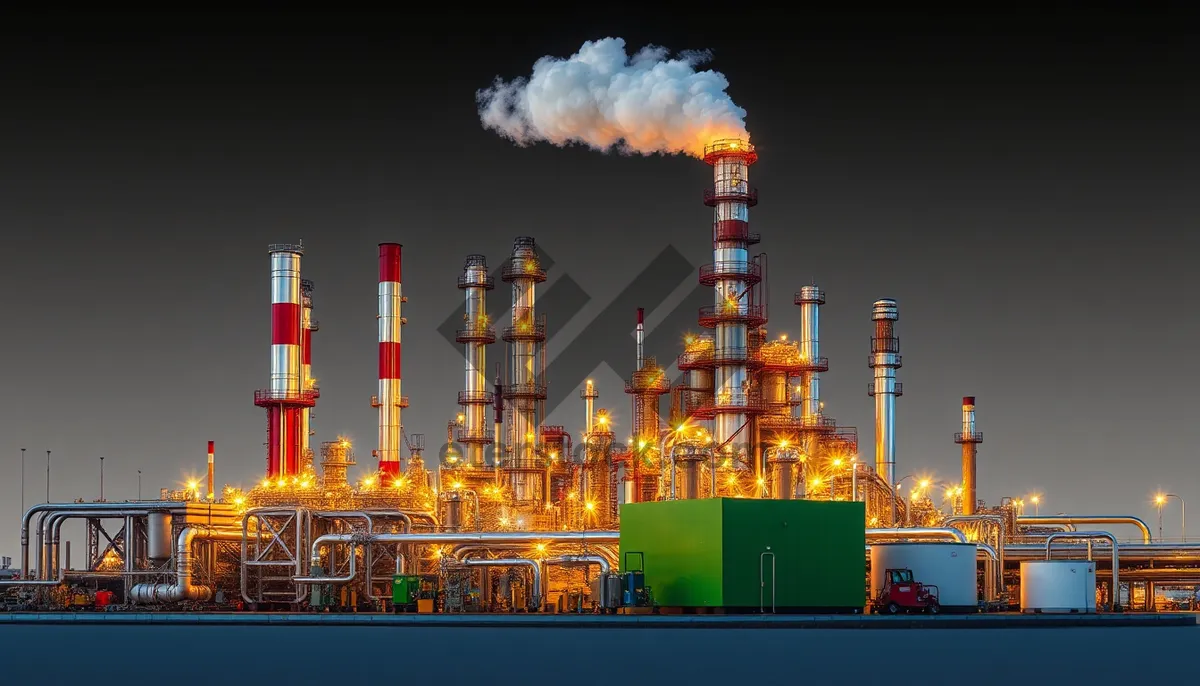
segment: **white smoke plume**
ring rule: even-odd
[[[624,39],[611,37],[587,42],[570,58],[543,57],[535,62],[531,76],[506,82],[497,77],[493,85],[476,93],[483,125],[522,146],[544,141],[559,146],[583,144],[602,151],[616,150],[626,154],[685,154],[702,157],[704,145],[719,138],[749,139],[744,122],[746,111],[735,104],[726,92],[728,81],[720,72],[695,70],[711,58],[708,52],[685,51],[672,59],[667,49],[651,45],[628,57]]]

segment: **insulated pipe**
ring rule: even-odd
[[[594,564],[600,567],[601,573],[609,573],[611,570],[611,564],[603,555],[564,555],[546,559],[542,563],[546,565],[557,565]]]
[[[176,570],[176,581],[172,584],[150,583],[134,585],[130,592],[130,600],[135,603],[174,602],[185,600],[204,602],[211,600],[213,594],[211,587],[193,584],[195,561],[192,552],[192,545],[195,539],[215,541],[242,541],[241,532],[236,530],[215,530],[202,527],[190,527],[183,528],[177,538],[175,554]]]
[[[310,558],[319,559],[319,547],[324,544],[360,542],[384,543],[450,544],[527,543],[541,542],[552,543],[574,543],[619,542],[619,531],[595,531],[505,532],[419,533],[374,533],[362,540],[361,536],[357,538],[355,534],[324,534],[312,542]]]
[[[998,558],[998,563],[1002,571],[1006,562],[1004,548],[1007,536],[1006,525],[1005,519],[999,515],[965,515],[946,518],[943,522],[943,526],[950,527],[954,524],[961,523],[978,522],[982,523],[985,522],[995,526],[997,532]]]
[[[871,342],[871,354],[868,365],[874,371],[874,380],[869,388],[869,394],[875,398],[875,454],[876,472],[894,491],[897,485],[895,475],[896,451],[896,398],[902,395],[902,385],[896,382],[896,370],[902,366],[898,338],[894,336],[894,324],[898,317],[897,301],[890,299],[880,299],[873,304],[872,319],[876,326]]]
[[[936,528],[913,527],[909,528],[866,528],[866,537],[868,541],[872,538],[882,540],[925,539],[950,539],[956,542],[963,543],[969,543],[963,531],[952,528]]]
[[[388,484],[401,473],[400,450],[403,433],[401,410],[408,405],[402,394],[401,381],[402,377],[401,350],[402,326],[405,322],[402,311],[401,245],[396,243],[380,243],[379,249],[378,306],[378,392],[374,403],[378,410],[378,470]]]
[[[22,557],[21,576],[26,580],[29,575],[29,530],[32,519],[37,514],[53,512],[77,512],[82,515],[93,512],[113,517],[122,517],[128,515],[147,515],[153,510],[178,508],[182,503],[172,501],[148,501],[135,504],[131,503],[61,503],[57,504],[45,503],[32,506],[23,515],[21,525],[21,553]],[[46,522],[44,516],[39,520],[38,533],[38,545],[40,549],[43,545],[43,526]],[[40,579],[40,559],[38,565],[38,575]]]
[[[523,558],[501,558],[499,559],[469,559],[461,560],[462,564],[472,567],[491,567],[502,566],[506,567],[517,566],[526,566],[530,568],[532,577],[531,584],[533,590],[531,606],[537,610],[541,609],[543,595],[541,565],[535,560]]]
[[[1120,546],[1120,560],[1128,562],[1195,563],[1200,563],[1200,545],[1196,544],[1154,543],[1148,544],[1125,543]],[[1037,560],[1044,559],[1045,543],[1012,544],[1005,546],[1005,557],[1011,561]],[[1057,545],[1054,550],[1060,554],[1066,551],[1077,553],[1086,553],[1087,545]],[[1101,552],[1107,549],[1107,543],[1096,543],[1093,547],[1095,551]]]
[[[1051,560],[1052,546],[1053,541],[1060,539],[1071,538],[1092,540],[1098,538],[1107,539],[1111,544],[1111,558],[1112,572],[1111,595],[1113,602],[1113,611],[1119,611],[1119,594],[1120,590],[1119,579],[1119,546],[1116,537],[1109,532],[1099,531],[1077,531],[1075,532],[1056,532],[1048,535],[1045,544],[1045,560]]]
[[[1130,515],[1049,515],[1039,516],[1020,516],[1016,518],[1016,524],[1019,529],[1024,526],[1034,526],[1068,524],[1072,525],[1089,524],[1117,524],[1134,526],[1141,530],[1144,543],[1148,544],[1152,542],[1151,528],[1141,519]]]

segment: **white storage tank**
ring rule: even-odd
[[[153,562],[161,562],[171,559],[173,554],[173,530],[171,513],[163,511],[153,511],[147,517],[147,557]]]
[[[979,595],[977,580],[977,547],[973,544],[938,542],[917,543],[909,542],[872,543],[870,554],[870,598],[876,597],[883,586],[885,572],[889,569],[911,569],[914,581],[937,587],[939,602],[942,612],[974,612],[978,611]]]
[[[1036,560],[1020,562],[1020,604],[1022,612],[1071,613],[1092,613],[1096,611],[1096,566],[1094,561],[1070,560]]]

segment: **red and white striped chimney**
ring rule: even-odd
[[[210,502],[214,501],[214,441],[208,441],[207,448],[208,452],[207,457],[207,489],[208,499]]]
[[[396,243],[380,243],[379,248],[378,324],[379,361],[378,372],[378,393],[373,404],[378,408],[378,469],[385,481],[390,481],[401,473],[401,445],[403,438],[401,411],[408,403],[401,393],[402,366],[401,333],[405,321],[402,315],[402,303],[406,301],[402,294],[401,279],[401,245]]]
[[[274,244],[269,247],[271,261],[272,329],[270,375],[270,387],[256,393],[255,404],[268,409],[268,439],[267,476],[273,479],[293,474],[298,462],[299,438],[299,407],[303,404],[301,384],[301,307],[300,260],[303,250],[300,245]]]

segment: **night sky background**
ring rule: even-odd
[[[53,450],[52,500],[97,499],[102,455],[107,499],[135,498],[140,468],[144,497],[204,472],[205,441],[217,441],[217,482],[250,485],[264,473],[265,413],[252,405],[252,391],[267,385],[270,333],[267,244],[304,240],[303,275],[316,282],[313,364],[323,394],[315,412],[316,444],[344,433],[356,441],[361,470],[375,441],[377,242],[404,243],[406,429],[439,446],[462,384],[461,351],[436,331],[461,301],[455,282],[467,253],[483,253],[498,268],[518,235],[532,235],[555,262],[548,287],[567,277],[591,299],[568,321],[551,321],[550,357],[564,349],[663,250],[673,246],[693,265],[665,309],[693,290],[695,268],[711,260],[710,211],[700,202],[711,168],[686,157],[621,157],[580,148],[516,147],[479,125],[473,94],[495,78],[525,76],[541,55],[571,56],[585,40],[621,36],[631,48],[711,49],[761,153],[750,178],[761,194],[750,220],[771,257],[772,333],[800,333],[792,291],[813,279],[828,292],[821,319],[826,413],[860,430],[860,456],[873,464],[873,404],[866,394],[870,304],[882,296],[899,300],[904,396],[898,400],[898,475],[916,473],[958,482],[960,397],[978,397],[980,498],[1043,494],[1042,513],[1132,513],[1156,524],[1152,495],[1160,488],[1200,502],[1195,349],[1200,150],[1197,41],[1179,17],[1145,14],[826,14],[746,12],[658,17],[613,9],[580,15],[388,15],[5,14],[0,22],[0,286],[5,302],[0,351],[0,554],[18,556],[20,448],[27,448],[26,505],[45,500],[45,450]],[[605,406],[627,422],[630,403],[620,384],[635,361],[632,336],[626,349],[596,352],[617,364],[592,370]],[[582,430],[582,403],[570,399],[549,420]],[[1167,537],[1179,536],[1178,502],[1169,504],[1164,520]],[[650,333],[678,341],[684,330]]]

